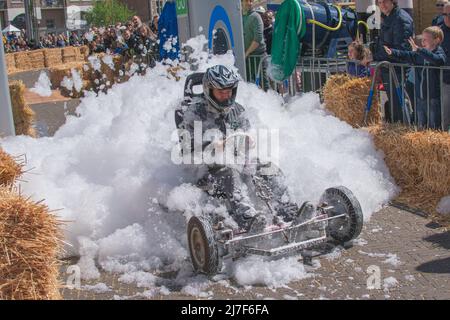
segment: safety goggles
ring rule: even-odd
[[[445,4],[439,3],[435,5],[435,6],[439,8],[439,7],[442,8],[443,8]]]

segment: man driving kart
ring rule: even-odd
[[[282,217],[285,222],[291,221],[299,216],[305,216],[305,211],[312,212],[309,202],[300,207],[291,201],[281,173],[274,175],[261,175],[263,166],[259,161],[254,171],[239,170],[234,167],[216,163],[207,165],[207,174],[198,184],[207,183],[216,187],[215,194],[228,201],[230,214],[239,226],[247,232],[255,232],[262,231],[266,225],[266,218],[255,209],[246,193],[247,190],[258,190],[261,195],[261,188],[265,189],[265,194],[270,194],[270,199],[265,198],[266,203],[274,216],[275,221],[277,216]],[[203,93],[200,97],[186,101],[175,111],[175,120],[177,128],[189,132],[190,142],[180,135],[180,142],[192,152],[194,152],[194,127],[196,122],[201,123],[202,135],[207,130],[215,129],[220,130],[224,137],[230,137],[226,133],[239,131],[248,132],[250,128],[250,123],[246,116],[245,108],[235,101],[237,93],[239,78],[237,74],[223,65],[216,65],[205,72],[202,79]],[[202,151],[212,144],[215,149],[224,147],[226,139],[202,143]],[[254,188],[257,180],[258,187]],[[247,140],[247,146],[251,143]]]

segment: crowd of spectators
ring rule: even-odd
[[[156,54],[158,51],[158,16],[154,16],[150,25],[144,24],[138,16],[134,16],[132,19],[124,24],[119,23],[114,26],[110,26],[106,28],[98,28],[94,27],[84,34],[82,39],[82,43],[88,45],[91,53],[106,52],[114,54],[120,54],[131,57],[138,56],[146,56],[150,54]]]
[[[349,59],[358,61],[358,63],[349,63],[348,71],[351,75],[361,77],[374,75],[369,63],[384,61],[407,64],[413,66],[404,68],[397,67],[393,69],[397,77],[402,83],[401,88],[392,88],[393,83],[389,68],[381,68],[381,80],[388,99],[384,107],[386,122],[405,122],[407,111],[397,93],[405,90],[413,109],[413,114],[409,114],[411,121],[421,128],[440,129],[443,123],[445,128],[450,122],[450,71],[441,71],[437,69],[427,69],[423,67],[443,67],[450,66],[450,4],[448,0],[436,0],[437,15],[433,20],[432,25],[424,30],[421,35],[415,36],[418,30],[414,30],[413,18],[405,11],[398,6],[397,0],[376,0],[382,14],[382,20],[380,33],[371,52],[360,42],[353,42],[349,47]]]
[[[158,51],[158,16],[155,15],[149,25],[142,22],[138,16],[134,16],[131,20],[123,24],[119,23],[113,26],[103,27],[93,27],[85,32],[74,31],[69,34],[63,33],[50,33],[40,37],[37,43],[27,41],[24,29],[20,32],[8,32],[2,35],[2,39],[6,53],[48,48],[60,48],[68,46],[78,46],[87,45],[91,53],[107,52],[113,54],[122,54],[130,57],[139,56],[146,56],[150,54],[156,54]]]

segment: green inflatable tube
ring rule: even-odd
[[[268,70],[268,73],[271,78],[276,81],[283,81],[289,77],[295,68],[298,58],[299,52],[301,48],[301,41],[306,32],[306,18],[303,9],[300,5],[297,0],[285,0],[282,4],[277,12],[275,21],[273,38],[272,43],[272,55]]]

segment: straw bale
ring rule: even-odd
[[[33,50],[27,52],[28,58],[30,62],[32,70],[33,69],[41,69],[45,68],[45,61],[44,54],[44,50]]]
[[[9,73],[13,73],[18,71],[16,67],[15,54],[16,53],[10,53],[5,55],[6,64],[8,72]]]
[[[0,186],[6,186],[10,185],[14,183],[15,179],[21,176],[23,172],[23,163],[19,162],[0,148]]]
[[[167,70],[169,80],[171,76],[173,78],[177,81],[179,81],[181,78],[179,74],[179,72],[186,70],[184,67],[180,66],[172,66],[174,67],[169,67]]]
[[[63,81],[64,77],[71,77],[72,75],[71,73],[73,69],[77,70],[81,77],[83,77],[83,71],[84,73],[83,67],[84,63],[76,62],[72,62],[74,63],[68,63],[64,65],[60,66],[58,66],[49,69],[51,85],[52,84],[52,89],[56,89],[60,88],[61,82]]]
[[[62,56],[64,60],[64,57],[76,57],[77,55],[77,48],[75,47],[66,47],[62,48]]]
[[[411,207],[419,209],[432,214],[436,214],[436,207],[441,198],[450,194],[450,136],[448,133],[429,130],[423,131],[419,131],[400,125],[387,124],[368,127],[368,131],[374,136],[374,141],[378,149],[383,150],[385,157],[385,161],[398,185],[403,189],[398,199]]]
[[[18,52],[14,54],[16,68],[22,71],[32,69],[32,64],[27,52]]]
[[[62,52],[61,48],[56,48],[52,49],[45,49],[44,54],[45,61],[45,65],[47,68],[52,67],[62,64]]]
[[[111,84],[115,83],[116,70],[111,69],[110,66],[104,63],[102,59],[101,62],[101,75],[102,79],[98,79],[106,83],[107,82],[111,83]]]
[[[78,61],[77,56],[78,55],[67,55],[62,57],[64,58],[62,59],[64,64],[73,62],[77,62]]]
[[[355,127],[361,127],[363,124],[364,114],[370,90],[371,83],[371,79],[367,78],[357,78],[346,75],[334,75],[327,79],[327,82],[323,89],[323,96],[325,105],[327,109],[340,119]],[[378,99],[378,95],[375,93],[368,119],[368,124],[377,124],[381,123],[380,105]]]
[[[61,248],[62,235],[61,230],[61,224],[44,204],[26,199],[7,188],[0,188],[0,299],[17,300],[35,300],[60,299],[58,278],[59,264],[57,255]]]
[[[35,114],[33,110],[26,103],[24,98],[25,86],[22,81],[13,81],[9,83],[9,87],[11,98],[16,135],[27,135],[32,137],[36,137],[36,132],[33,126],[35,121]]]

